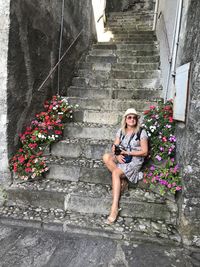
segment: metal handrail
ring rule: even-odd
[[[83,31],[83,29],[82,29],[70,45],[59,60],[56,64],[50,71],[48,75],[44,81],[43,82],[38,89],[39,92],[50,77],[52,74],[56,69],[67,53],[71,48],[76,41],[82,33]]]

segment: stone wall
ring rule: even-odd
[[[6,94],[7,82],[7,67],[8,47],[9,25],[10,2],[10,0],[9,0],[0,1],[0,56],[0,93],[0,147],[0,181],[5,181],[9,175],[8,168],[8,162],[7,157],[8,159],[7,142],[7,98]],[[0,194],[1,196],[1,191]]]
[[[200,122],[199,118],[200,110],[200,39],[200,29],[199,25],[200,21],[200,1],[196,0],[192,1],[185,0],[186,4],[189,5],[187,20],[182,21],[180,50],[179,48],[178,60],[179,66],[188,62],[192,62],[189,96],[187,120],[185,124],[180,123],[177,128],[177,137],[178,141],[177,146],[178,160],[182,166],[182,173],[184,189],[182,196],[180,199],[180,231],[182,235],[184,243],[200,246],[200,171],[200,166],[199,162],[200,156]]]
[[[62,0],[55,1],[53,0],[11,0],[10,27],[8,66],[8,117],[9,121],[8,126],[8,147],[9,155],[15,150],[18,144],[18,135],[23,129],[34,115],[42,109],[42,105],[45,99],[57,93],[57,73],[55,73],[45,85],[42,90],[38,92],[38,88],[48,74],[50,70],[56,63],[58,59],[58,54],[60,30],[61,14]],[[69,0],[65,0],[64,21],[63,44],[62,53],[66,50],[83,27],[84,31],[80,38],[66,56],[61,65],[60,71],[61,75],[60,80],[60,94],[64,95],[67,87],[70,83],[72,78],[75,65],[84,51],[87,49],[91,41],[96,35],[91,0],[83,0],[77,1]]]

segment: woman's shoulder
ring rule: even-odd
[[[148,135],[146,129],[142,127],[141,126],[139,131],[140,133],[140,139],[148,139]]]

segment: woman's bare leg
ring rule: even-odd
[[[111,223],[115,221],[118,215],[119,207],[119,203],[121,188],[121,176],[124,175],[124,174],[121,169],[117,168],[113,170],[112,175],[112,204],[110,214],[108,218],[108,221]]]

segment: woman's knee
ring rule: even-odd
[[[112,155],[108,153],[107,153],[103,155],[103,162],[106,163],[112,159]]]

